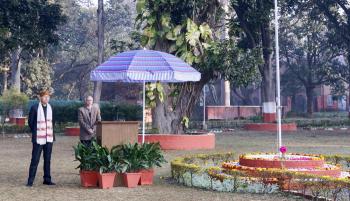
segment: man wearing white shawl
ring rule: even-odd
[[[51,105],[48,103],[50,98],[50,93],[47,91],[42,91],[39,95],[40,102],[36,104],[31,107],[29,114],[28,120],[28,124],[31,130],[32,134],[32,145],[33,143],[32,156],[29,171],[29,175],[27,183],[28,188],[32,186],[34,181],[39,161],[40,161],[41,153],[43,150],[44,162],[44,178],[43,185],[55,185],[51,179],[50,166],[52,149],[55,138],[53,131],[53,112]]]

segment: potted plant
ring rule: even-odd
[[[96,146],[91,146],[89,147],[79,142],[77,146],[73,147],[75,152],[75,159],[80,162],[79,166],[78,165],[77,169],[79,168],[80,170],[81,185],[84,187],[96,187],[98,182],[96,159],[96,151],[95,147],[98,146],[94,140],[92,144]]]
[[[161,167],[161,164],[167,162],[164,158],[159,142],[155,143],[145,143],[141,145],[141,151],[143,154],[146,165],[146,168],[142,169],[139,171],[141,174],[141,178],[139,184],[142,185],[149,185],[153,184],[154,170],[153,168],[156,166]]]
[[[118,160],[119,161],[126,166],[125,167],[126,172],[122,173],[123,181],[125,186],[129,188],[133,188],[137,186],[140,180],[141,176],[140,170],[143,169],[147,168],[147,165],[144,159],[144,153],[143,153],[141,148],[138,143],[134,143],[136,144],[129,144],[119,145],[112,148],[111,151],[114,159]]]
[[[112,188],[113,186],[117,171],[118,172],[123,172],[127,169],[126,168],[125,164],[118,161],[114,160],[109,151],[108,148],[104,147],[97,146],[96,149],[97,160],[96,160],[99,171],[98,175],[99,187],[103,189]]]

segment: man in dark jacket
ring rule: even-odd
[[[28,124],[31,130],[32,136],[32,143],[33,147],[32,152],[32,156],[29,171],[29,175],[27,183],[28,188],[32,186],[34,181],[37,169],[38,164],[40,160],[41,153],[43,150],[44,162],[44,178],[43,185],[56,185],[51,181],[50,166],[52,149],[55,138],[53,131],[53,121],[52,108],[49,103],[50,95],[49,91],[43,91],[39,93],[40,102],[32,106],[30,110],[28,120]]]

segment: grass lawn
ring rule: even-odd
[[[58,136],[54,146],[52,158],[52,177],[57,186],[53,187],[42,186],[43,166],[42,158],[39,165],[34,187],[30,188],[25,187],[31,155],[31,145],[30,138],[20,138],[16,139],[10,137],[0,138],[0,200],[31,200],[35,201],[42,200],[126,200],[130,201],[135,200],[139,201],[164,200],[169,201],[174,200],[178,201],[217,200],[251,201],[272,200],[280,201],[299,200],[296,197],[283,195],[263,195],[228,193],[222,193],[189,188],[174,184],[169,179],[162,179],[170,176],[170,165],[169,163],[156,170],[156,177],[154,186],[140,187],[133,189],[129,189],[121,187],[107,190],[93,189],[84,189],[79,186],[80,182],[78,172],[75,168],[77,164],[74,159],[72,146],[78,142],[78,138],[74,137],[70,137]],[[288,152],[296,152],[330,154],[350,154],[350,131],[299,131],[296,133],[283,133],[283,142],[288,148]],[[232,151],[238,154],[246,152],[259,152],[257,151],[270,152],[276,150],[276,133],[264,133],[241,131],[238,130],[233,132],[216,134],[216,150],[192,151],[165,151],[167,161],[171,161],[174,157],[194,153],[202,153],[226,151]]]

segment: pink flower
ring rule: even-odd
[[[282,154],[285,154],[287,151],[287,147],[283,146],[281,146],[280,149],[279,149]]]

